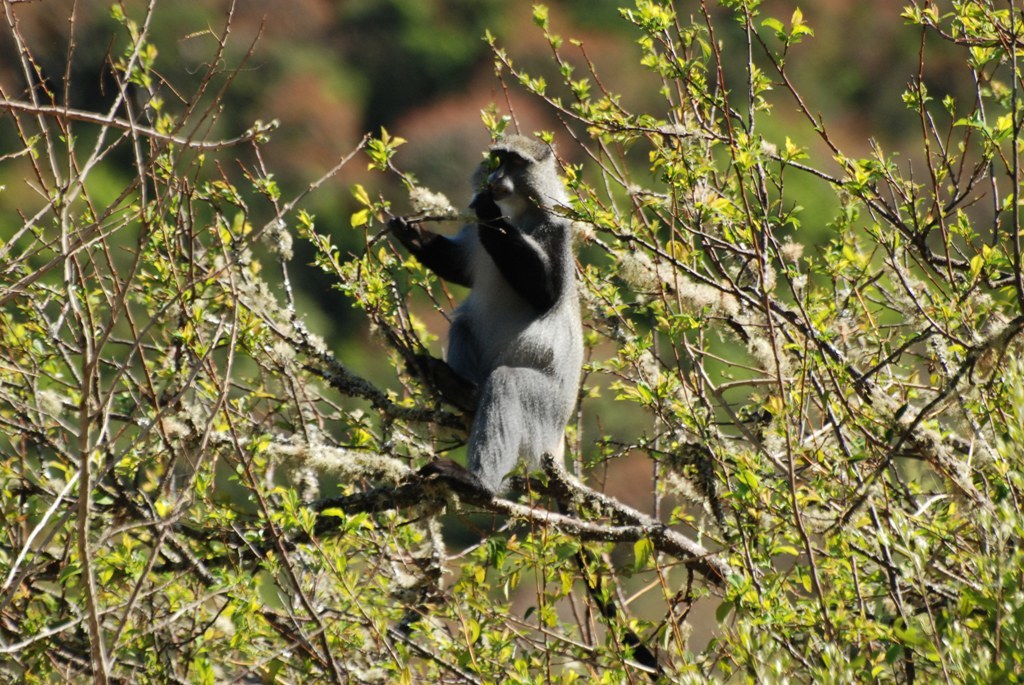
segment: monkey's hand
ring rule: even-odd
[[[478,387],[473,383],[465,379],[453,370],[446,362],[425,354],[418,354],[413,356],[409,369],[436,390],[443,400],[467,412],[475,411],[478,401]]]
[[[388,223],[388,227],[391,233],[408,249],[413,253],[417,253],[423,249],[424,243],[424,231],[418,223],[410,221],[404,217],[399,216],[391,219]]]
[[[491,191],[485,188],[477,192],[474,196],[469,206],[474,211],[481,226],[488,228],[493,228],[505,232],[508,228],[508,224],[504,219],[501,211],[494,199]]]

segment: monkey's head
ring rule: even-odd
[[[535,139],[519,135],[507,134],[490,146],[488,158],[483,162],[474,177],[474,184],[480,193],[488,193],[506,217],[515,217],[530,207],[550,208],[566,202],[565,191],[559,176],[556,159],[551,147]]]

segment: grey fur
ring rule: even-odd
[[[505,478],[521,459],[531,468],[539,467],[541,455],[548,453],[560,460],[564,451],[564,430],[574,411],[583,356],[582,331],[575,277],[571,222],[554,211],[557,206],[569,203],[551,148],[533,139],[509,135],[494,144],[490,151],[519,157],[523,162],[490,173],[488,186],[478,192],[493,190],[505,230],[516,230],[541,251],[558,284],[554,304],[541,313],[521,296],[503,275],[481,241],[480,232],[497,228],[470,224],[455,238],[469,253],[473,290],[458,308],[449,333],[447,361],[453,370],[479,387],[479,400],[469,440],[469,467],[490,492],[505,490]]]

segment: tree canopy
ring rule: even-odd
[[[8,681],[183,682],[1018,682],[1024,663],[1024,274],[1021,267],[1022,11],[1015,3],[975,0],[913,1],[881,22],[914,49],[902,82],[889,73],[857,73],[857,85],[805,83],[818,26],[792,3],[637,1],[598,23],[633,46],[626,79],[604,80],[602,54],[561,27],[592,31],[577,3],[499,11],[496,3],[304,3],[302,21],[338,12],[346,30],[315,37],[349,57],[374,49],[376,31],[414,57],[395,82],[325,77],[287,95],[286,77],[328,72],[300,45],[257,74],[260,26],[232,4],[197,21],[159,3],[115,3],[104,17],[72,3],[66,16],[43,16],[43,3],[2,0],[0,99],[0,678]],[[387,219],[407,211],[450,223],[461,214],[404,161],[398,109],[440,90],[453,94],[480,55],[489,61],[492,103],[480,110],[477,143],[453,158],[473,165],[488,137],[515,130],[555,145],[571,196],[587,356],[565,464],[517,475],[512,493],[494,499],[425,468],[441,455],[461,458],[469,418],[409,370],[410,355],[442,350],[445,315],[465,293],[440,281],[388,240]],[[829,103],[830,88],[869,95],[898,126],[877,132]],[[232,91],[259,92],[261,76],[294,119],[233,108]],[[506,39],[513,11],[543,49],[522,60]],[[331,160],[307,138],[333,130]],[[342,115],[361,88],[364,115]],[[451,186],[468,194],[469,165]],[[469,26],[484,42],[456,41]],[[344,323],[333,331],[319,310]]]

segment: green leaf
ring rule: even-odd
[[[634,557],[634,570],[638,572],[646,569],[652,557],[654,550],[653,542],[648,538],[641,538],[635,542],[633,547]]]
[[[533,23],[542,29],[547,30],[548,24],[548,14],[549,14],[547,6],[540,4],[535,4],[533,7]]]
[[[481,631],[479,622],[471,618],[466,620],[466,629],[468,641],[469,644],[476,644],[480,637]]]
[[[372,202],[368,193],[362,184],[357,183],[352,188],[353,195],[360,204],[365,207],[371,206]]]
[[[369,210],[365,209],[356,212],[351,215],[350,221],[352,228],[358,228],[367,224],[369,220]]]
[[[762,21],[762,26],[773,30],[779,38],[784,38],[785,36],[784,26],[780,20],[772,17],[768,17]]]

